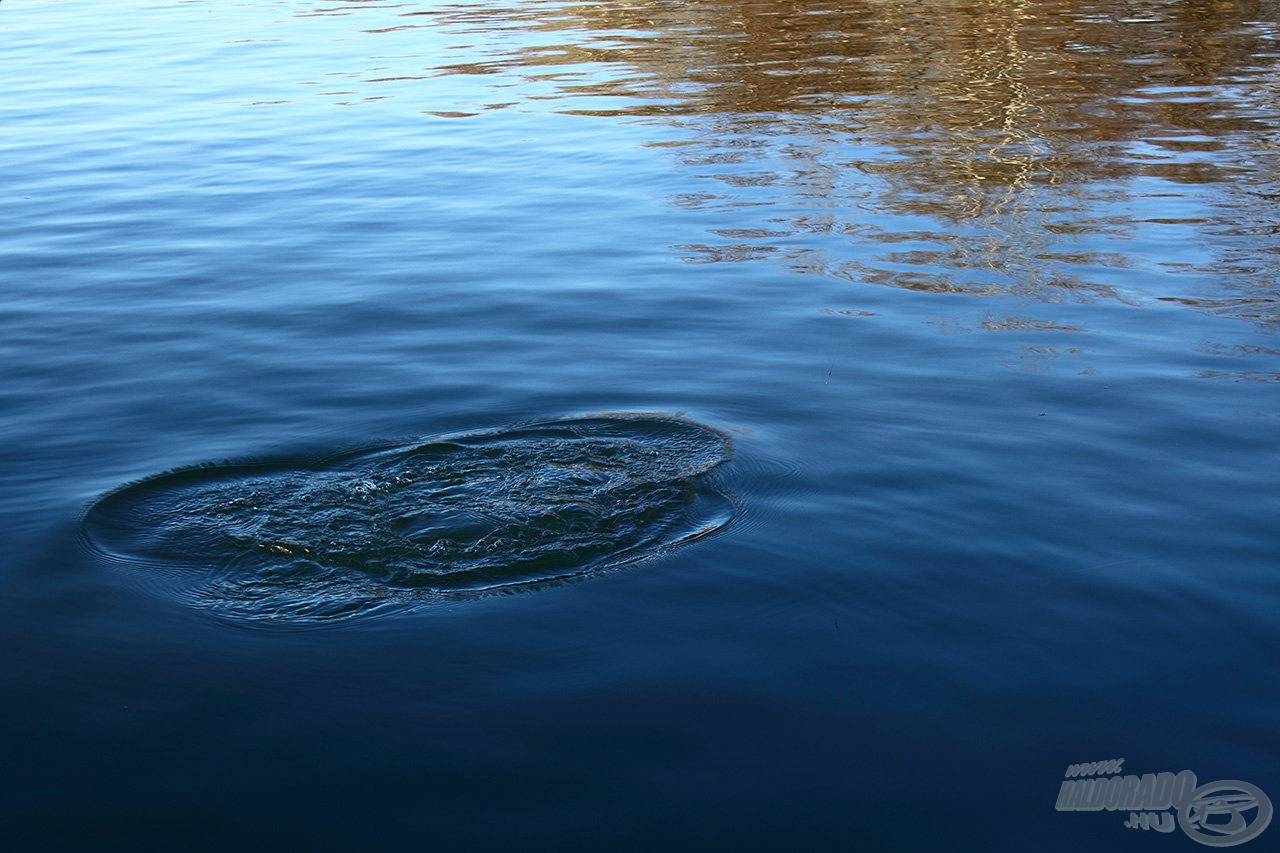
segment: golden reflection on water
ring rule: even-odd
[[[692,263],[771,262],[801,273],[923,291],[1016,294],[1043,300],[1170,300],[1265,324],[1280,322],[1277,158],[1280,118],[1280,3],[1257,0],[903,0],[575,3],[548,1],[443,5],[350,1],[324,7],[331,15],[378,8],[399,22],[366,33],[431,27],[466,36],[458,60],[394,76],[367,75],[362,83],[474,74],[494,80],[494,109],[538,107],[561,113],[660,120],[668,128],[655,139],[695,180],[671,204],[706,210],[727,223],[674,248]],[[432,115],[466,117],[477,110],[436,110]]]

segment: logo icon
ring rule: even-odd
[[[1272,805],[1266,794],[1252,784],[1236,780],[1226,780],[1203,785],[1192,792],[1191,799],[1179,808],[1178,824],[1192,839],[1209,846],[1224,847],[1241,844],[1260,834],[1270,823],[1272,816]]]
[[[1242,844],[1261,834],[1270,824],[1273,812],[1271,801],[1258,786],[1238,780],[1224,780],[1198,786],[1196,775],[1191,771],[1123,775],[1124,758],[1068,766],[1055,806],[1058,811],[1120,811],[1129,813],[1123,827],[1171,834],[1177,825],[1190,838],[1206,846],[1227,847]]]

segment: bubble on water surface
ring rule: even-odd
[[[89,547],[141,573],[142,578],[217,616],[255,624],[304,625],[349,619],[439,601],[521,588],[632,563],[721,529],[736,511],[723,489],[721,469],[731,456],[730,444],[722,433],[678,417],[613,415],[560,420],[362,448],[310,462],[258,461],[181,469],[125,486],[99,499],[86,513],[82,529]]]

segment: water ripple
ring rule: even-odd
[[[123,487],[100,498],[86,513],[81,530],[89,548],[129,567],[189,603],[236,622],[303,626],[365,616],[432,602],[526,587],[633,563],[723,528],[736,514],[735,502],[726,495],[721,470],[731,458],[731,445],[723,433],[674,417],[628,414],[545,421],[513,427],[365,447],[314,461],[283,460],[228,463],[175,470]]]

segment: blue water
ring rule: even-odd
[[[1202,780],[1243,779],[1280,799],[1280,524],[1280,180],[1280,6],[1273,2],[815,3],[305,2],[35,0],[0,4],[0,554],[0,814],[21,849],[99,849],[105,840],[142,847],[1008,850],[1195,849],[1186,835],[1125,830],[1122,813],[1054,810],[1067,764],[1124,757],[1126,773],[1194,770]],[[733,442],[725,487],[736,517],[715,535],[553,581],[278,630],[219,611],[85,545],[85,513],[114,488],[184,466],[318,457],[369,446],[621,412],[702,424]],[[1243,849],[1270,849],[1276,828]]]

